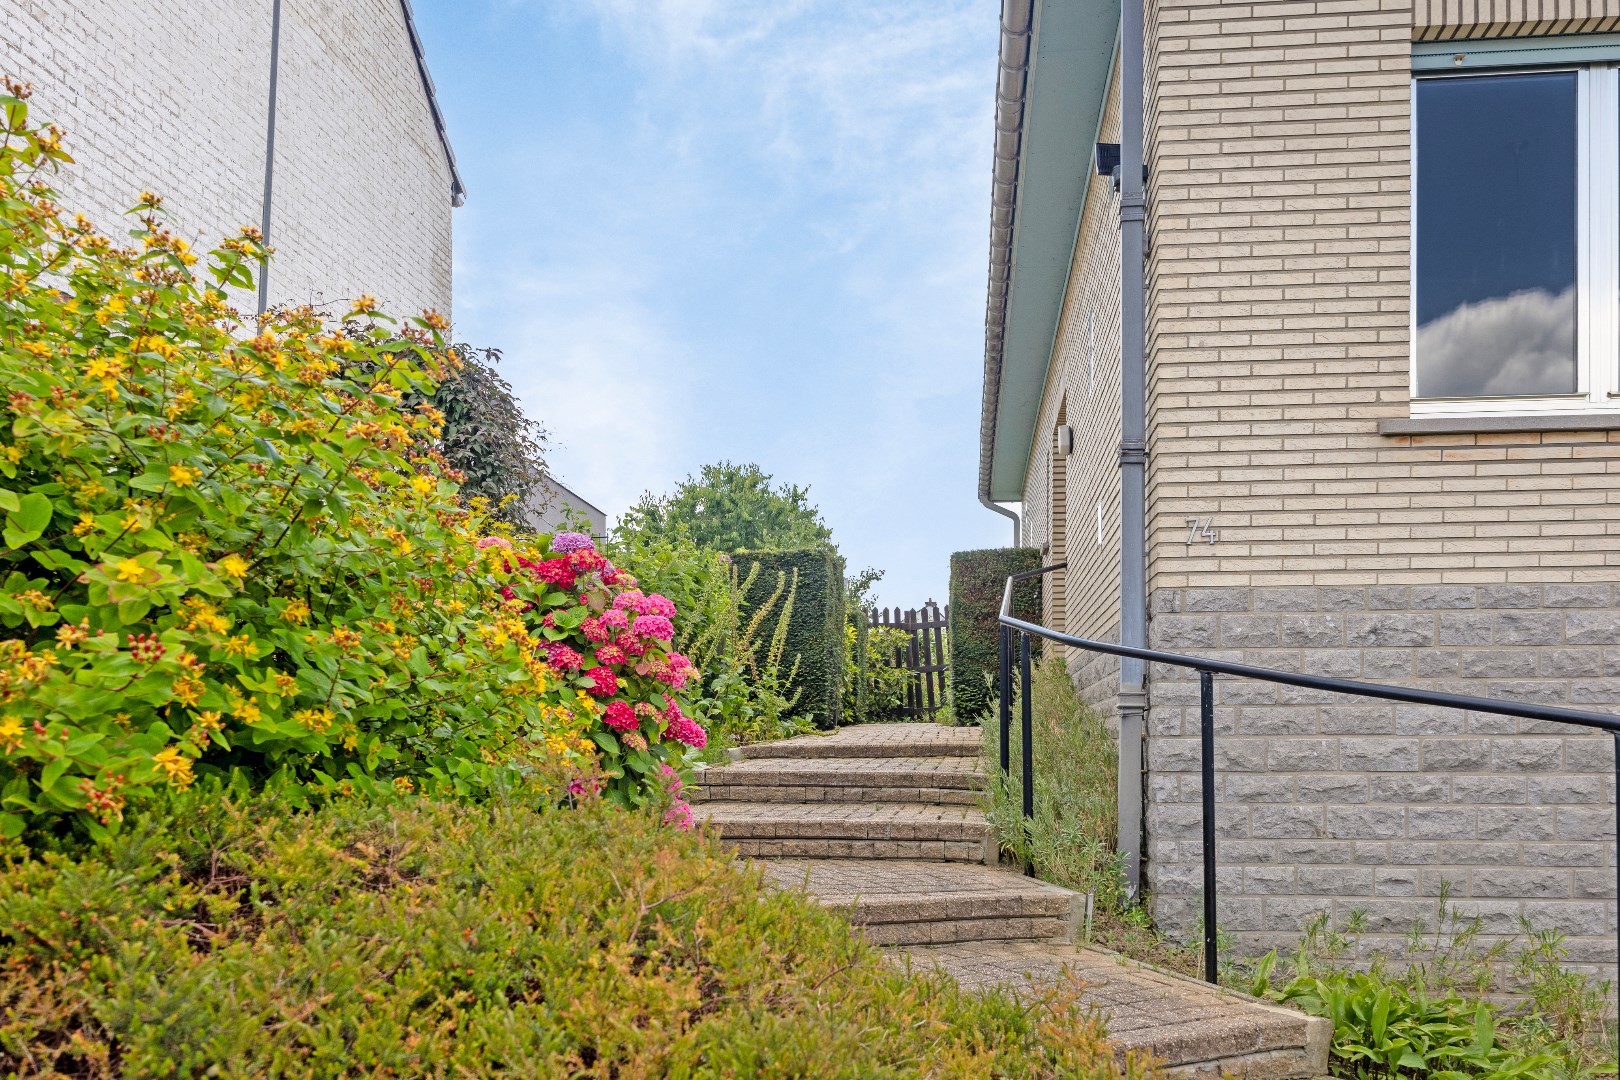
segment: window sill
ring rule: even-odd
[[[1571,412],[1518,415],[1479,415],[1468,417],[1419,416],[1381,419],[1378,423],[1378,433],[1382,435],[1472,434],[1550,432],[1585,430],[1620,430],[1620,412]]]

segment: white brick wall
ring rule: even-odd
[[[164,195],[172,227],[205,245],[261,219],[271,20],[271,0],[9,0],[0,33],[0,72],[34,84],[33,117],[62,125],[76,163],[55,180],[65,208],[86,213],[105,233],[121,236],[120,215],[144,188]],[[333,301],[372,292],[393,311],[409,314],[429,306],[449,314],[451,302],[450,174],[414,61],[398,0],[283,0],[276,167],[271,242],[279,251],[271,269],[271,302]]]

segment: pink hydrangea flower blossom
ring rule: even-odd
[[[593,680],[593,686],[585,689],[587,693],[593,696],[601,698],[610,697],[617,693],[618,688],[616,676],[611,670],[598,666],[581,673]]]
[[[585,637],[593,643],[600,643],[608,641],[611,636],[611,631],[606,627],[601,619],[596,617],[587,617],[581,624],[580,628]]]
[[[513,549],[512,543],[507,538],[496,536],[489,536],[480,539],[475,543],[475,548],[481,550],[491,548],[500,548],[509,551]]]
[[[665,813],[664,824],[675,828],[681,831],[691,831],[694,826],[693,816],[690,805],[682,800],[676,800]]]
[[[659,615],[641,615],[636,618],[632,624],[632,633],[641,637],[667,641],[672,639],[674,630],[671,620],[667,617]]]
[[[583,658],[576,650],[557,642],[551,642],[544,646],[548,656],[548,662],[551,666],[560,670],[576,670],[583,666]]]
[[[657,593],[646,595],[639,610],[642,614],[674,618],[677,613],[676,605],[665,596]]]
[[[632,588],[620,593],[613,601],[613,607],[620,610],[632,610],[639,611],[641,604],[645,598],[639,589]]]
[[[634,710],[628,703],[621,701],[613,701],[607,707],[604,718],[604,723],[615,731],[626,732],[635,730],[639,725],[639,719],[636,715]]]
[[[603,626],[614,629],[627,629],[630,621],[624,611],[617,609],[612,609],[604,612],[600,617],[600,621]]]
[[[627,660],[623,650],[614,645],[606,645],[596,650],[595,657],[599,664],[607,666],[623,664]]]
[[[706,745],[707,739],[706,731],[696,722],[677,713],[676,717],[667,723],[664,733],[664,739],[679,742],[691,747],[701,749]]]

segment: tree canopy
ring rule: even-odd
[[[509,383],[494,370],[501,357],[500,350],[459,343],[450,347],[459,361],[459,369],[439,385],[431,403],[445,415],[440,447],[449,465],[466,476],[461,488],[464,495],[486,497],[501,517],[516,522],[544,472],[544,448],[547,436],[543,429],[524,414]]]
[[[697,476],[688,476],[670,493],[659,497],[648,491],[623,516],[618,529],[628,540],[685,537],[707,549],[723,552],[833,548],[832,534],[809,499],[809,488],[785,483],[772,487],[773,476],[752,463],[738,465],[724,461],[704,466]]]

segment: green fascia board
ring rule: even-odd
[[[1014,503],[1022,499],[1025,475],[1080,222],[1094,169],[1093,153],[1114,60],[1119,24],[1119,0],[1038,0],[1035,15],[1030,66],[1027,78],[1012,244],[1010,277],[991,468],[990,499]]]

